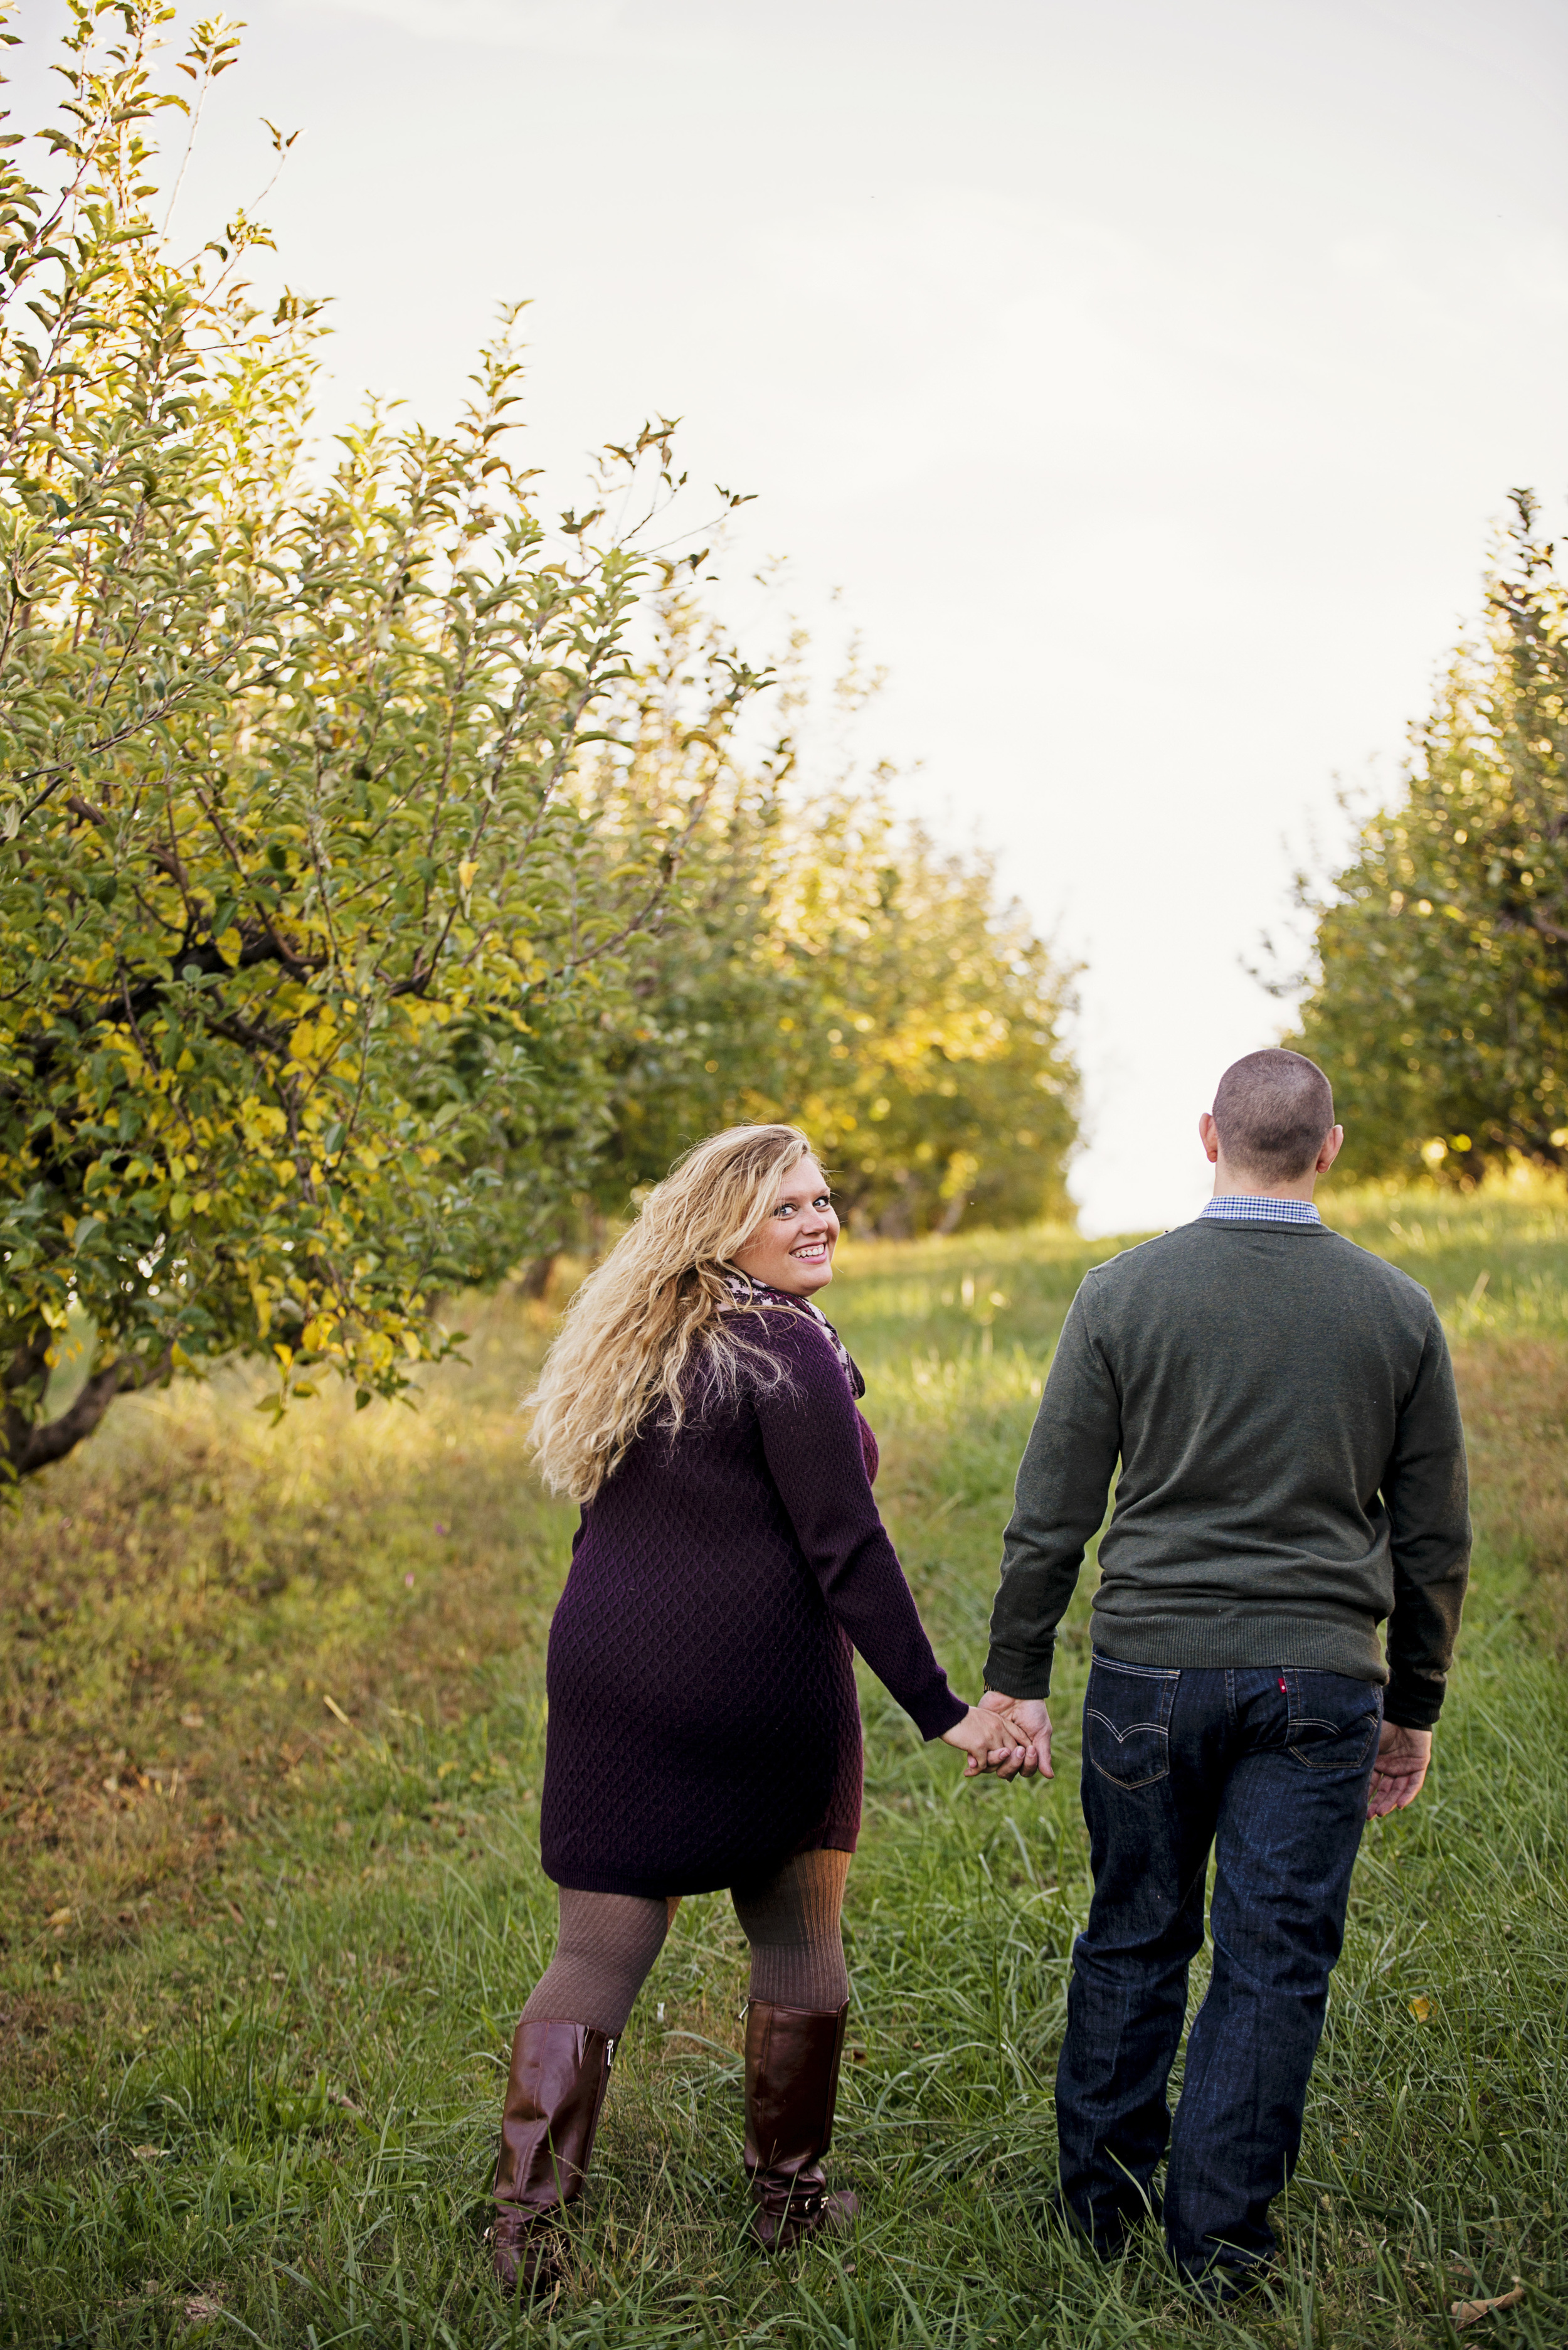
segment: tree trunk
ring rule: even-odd
[[[878,1237],[900,1240],[913,1238],[915,1212],[919,1195],[918,1181],[912,1173],[907,1171],[900,1180],[898,1193],[884,1208],[877,1222],[876,1231]]]
[[[41,1322],[32,1327],[15,1350],[0,1381],[0,1482],[14,1483],[65,1457],[94,1431],[117,1396],[165,1378],[171,1367],[171,1348],[152,1364],[121,1357],[91,1373],[67,1409],[49,1421],[40,1418],[49,1374],[47,1357],[53,1335]]]
[[[558,1248],[551,1248],[545,1253],[535,1258],[524,1266],[518,1283],[519,1293],[529,1300],[543,1300],[546,1295],[551,1278],[560,1253]]]

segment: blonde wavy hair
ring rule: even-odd
[[[732,1127],[694,1145],[646,1196],[636,1222],[574,1295],[526,1406],[535,1411],[530,1440],[545,1484],[582,1503],[589,1503],[651,1418],[674,1433],[687,1416],[690,1367],[702,1363],[709,1396],[732,1399],[747,1365],[776,1377],[771,1357],[732,1328],[734,1260],[773,1210],[783,1176],[815,1151],[806,1135],[795,1126],[769,1124]]]

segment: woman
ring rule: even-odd
[[[733,1128],[696,1146],[647,1197],[638,1221],[575,1296],[535,1394],[534,1442],[545,1482],[584,1505],[571,1569],[551,1627],[541,1854],[559,1889],[560,1942],[516,2029],[495,2181],[495,2272],[508,2288],[536,2274],[553,2220],[581,2189],[615,2045],[682,1895],[728,1887],[752,1950],[745,2059],[745,2156],[762,2249],[784,2247],[849,2218],[853,2197],[827,2194],[821,2161],[829,2143],[848,1997],[839,1920],[846,1874],[858,1828],[863,1769],[852,1643],[929,1739],[940,1737],[1009,1776],[1023,1759],[1022,1732],[953,1696],[931,1649],[871,1493],[877,1447],[856,1404],[864,1383],[812,1296],[829,1284],[839,1222],[805,1135],[783,1125]]]

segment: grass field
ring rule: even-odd
[[[509,1299],[474,1307],[470,1368],[441,1374],[418,1413],[324,1400],[273,1430],[244,1377],[120,1404],[91,1448],[37,1483],[3,1526],[0,2342],[12,2344],[571,2345],[1417,2345],[1453,2340],[1449,2303],[1525,2285],[1524,2299],[1463,2338],[1559,2350],[1568,2342],[1567,1917],[1568,1200],[1524,1188],[1466,1201],[1343,1199],[1335,1220],[1434,1289],[1456,1344],[1470,1432],[1480,1541],[1459,1666],[1427,1794],[1365,1842],[1297,2180],[1284,2203],[1285,2282],[1227,2320],[1186,2309],[1152,2240],[1104,2270],[1044,2227],[1038,2207],[1054,2172],[1050,2086],[1073,1939],[1089,1894],[1075,1782],[1087,1608],[1081,1594],[1064,1640],[1055,1783],[963,1785],[950,1749],[926,1749],[874,1682],[865,1681],[868,1804],[846,1913],[854,2001],[834,2168],[865,2207],[851,2242],[764,2266],[748,2252],[739,2163],[742,1939],[722,1897],[688,1901],[629,2027],[563,2290],[529,2314],[501,2303],[477,2238],[511,2023],[551,1944],[554,1900],[536,1862],[544,1632],[566,1560],[570,1521],[532,1492],[512,1403],[548,1331],[547,1310]],[[1061,1318],[1084,1268],[1116,1246],[1038,1232],[846,1249],[831,1306],[865,1369],[884,1452],[883,1503],[955,1684],[974,1695],[1010,1482]]]

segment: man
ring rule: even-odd
[[[992,1622],[985,1701],[1034,1734],[1031,1764],[1050,1773],[1049,1688],[1054,1634],[1121,1462],[1093,1612],[1094,1654],[1084,1717],[1083,1793],[1096,1889],[1085,1932],[1077,1939],[1056,2087],[1061,2211],[1108,2257],[1137,2218],[1160,2209],[1153,2177],[1169,2141],[1162,2209],[1168,2249],[1183,2275],[1217,2301],[1243,2289],[1274,2250],[1267,2207],[1293,2168],[1362,1825],[1412,1802],[1425,1776],[1467,1580],[1469,1535],[1462,1435],[1448,1351],[1435,1307],[1417,1284],[1323,1226],[1311,1196],[1343,1143],[1325,1076],[1303,1055],[1269,1049],[1229,1068],[1199,1128],[1216,1181],[1200,1218],[1090,1272],[1070,1309],[1019,1475]],[[1191,2032],[1174,2126],[1165,2090],[1183,2026],[1189,1962],[1201,1945],[1206,1863],[1215,1850],[1211,1984]],[[1376,1633],[1388,1619],[1386,1663]]]

